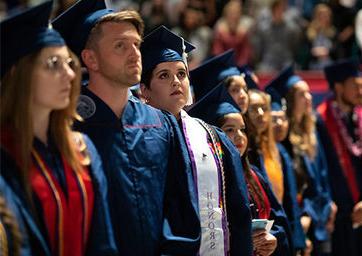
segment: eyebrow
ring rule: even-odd
[[[154,74],[157,75],[160,73],[165,72],[169,72],[169,70],[167,69],[162,69],[158,71]]]
[[[170,72],[170,69],[162,69],[158,71],[154,74],[156,75],[163,72]],[[177,71],[182,71],[186,72],[186,69],[182,68],[178,68],[180,69],[177,69]]]
[[[132,38],[125,36],[116,36],[111,39],[115,40],[130,41],[136,41],[141,43],[144,41],[140,38],[133,38],[132,36]]]
[[[47,59],[54,57],[56,57],[62,59],[66,59],[71,58],[71,56],[69,53],[65,55],[55,54],[47,54],[43,57]]]

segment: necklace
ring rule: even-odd
[[[344,143],[348,149],[352,154],[353,155],[357,157],[361,157],[362,155],[362,123],[361,116],[358,115],[358,111],[357,106],[353,111],[353,115],[352,119],[354,124],[354,133],[357,139],[354,143],[353,140],[351,136],[349,135],[346,127],[342,120],[343,120],[343,114],[339,107],[338,107],[336,102],[334,102],[330,105],[332,106],[331,111],[334,118],[339,129],[341,137]]]

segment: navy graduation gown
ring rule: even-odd
[[[362,251],[362,227],[355,229],[352,228],[351,214],[355,203],[351,194],[348,183],[341,166],[340,160],[325,124],[320,115],[317,115],[317,128],[319,132],[321,144],[323,147],[326,155],[328,166],[328,172],[332,197],[338,208],[335,224],[335,229],[332,236],[333,255],[349,255],[354,256],[361,255]],[[362,201],[362,158],[350,155],[351,161],[354,168],[360,195],[359,201]],[[347,131],[352,130],[348,128]]]
[[[89,139],[85,136],[83,136],[87,149],[92,161],[89,167],[89,173],[92,179],[94,194],[94,203],[93,214],[90,231],[87,243],[87,248],[86,255],[118,255],[113,235],[110,219],[108,204],[106,200],[107,188],[107,184],[99,157],[94,147]],[[18,169],[18,167],[13,157],[2,146],[1,151],[1,172],[5,181],[14,192],[15,196],[15,202],[19,215],[21,229],[26,242],[30,244],[31,255],[51,255],[50,246],[42,231],[41,224],[41,219],[33,214],[33,209],[26,198],[26,193],[15,175]]]
[[[297,250],[304,249],[306,246],[305,242],[306,238],[300,220],[302,213],[297,201],[297,191],[296,178],[294,172],[293,166],[293,162],[289,154],[285,148],[282,144],[278,143],[277,145],[281,158],[282,162],[282,166],[284,178],[284,188],[283,207],[288,219],[291,229],[293,241],[294,248]]]
[[[329,234],[325,226],[328,220],[330,212],[331,195],[328,180],[328,170],[323,148],[320,146],[318,134],[316,134],[317,140],[317,152],[314,160],[312,160],[306,155],[301,156],[304,168],[308,181],[308,187],[303,193],[303,207],[302,211],[308,214],[312,218],[313,237],[311,238],[320,242],[329,240]],[[290,141],[285,140],[283,143],[291,157],[292,153]]]
[[[174,117],[142,103],[134,97],[130,95],[120,120],[102,100],[84,86],[80,100],[79,111],[85,121],[77,123],[75,127],[89,136],[95,144],[104,164],[104,168],[110,189],[108,195],[108,199],[111,206],[112,223],[115,233],[117,245],[121,255],[154,255],[167,254],[194,255],[198,252],[201,231],[191,169],[187,163],[187,149],[181,146],[183,138]]]
[[[270,203],[271,210],[269,220],[275,220],[271,230],[271,234],[275,236],[278,240],[278,244],[276,249],[273,253],[273,255],[284,256],[293,255],[293,244],[292,235],[286,214],[285,213],[283,208],[277,200],[274,194],[271,189],[271,186],[264,173],[257,167],[252,165],[251,168],[256,173],[263,188],[267,196]]]
[[[6,207],[10,212],[14,218],[14,220],[18,226],[21,235],[20,254],[22,256],[28,256],[32,255],[31,250],[26,232],[26,228],[22,218],[20,210],[21,210],[21,205],[18,197],[6,183],[2,176],[0,174],[0,195],[4,198]],[[6,226],[4,226],[7,237],[8,243],[8,250],[9,256],[12,256],[12,246],[14,246],[13,242],[13,238],[10,231],[6,229]]]

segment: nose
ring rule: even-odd
[[[74,79],[76,75],[74,71],[70,66],[69,64],[65,63],[64,64],[64,69],[63,69],[68,79],[69,77],[69,80],[73,80]]]
[[[172,87],[173,86],[180,86],[181,83],[178,77],[176,76],[178,75],[173,75]]]
[[[241,99],[245,99],[247,96],[247,95],[242,88],[241,90],[240,88],[239,95],[240,100]]]
[[[310,101],[312,100],[312,96],[310,92],[306,92],[305,95],[304,95],[307,100]]]
[[[133,44],[129,49],[130,49],[130,55],[132,58],[132,60],[137,60],[141,58],[141,53],[139,47],[137,45]]]
[[[276,121],[276,124],[279,126],[281,126],[283,123],[282,119],[280,118],[279,117]]]
[[[264,114],[264,110],[260,107],[257,109],[257,113],[260,115],[263,115]]]
[[[240,140],[242,142],[243,142],[243,138],[244,134],[243,131],[239,130],[236,132],[236,134],[235,139]]]

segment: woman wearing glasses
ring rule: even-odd
[[[76,103],[80,88],[80,65],[75,56],[69,51],[60,35],[47,25],[53,2],[47,2],[4,20],[1,24],[1,110],[0,114],[1,126],[1,174],[5,181],[18,197],[16,204],[22,217],[19,222],[25,224],[21,227],[24,247],[29,242],[31,255],[116,255],[106,199],[107,186],[99,158],[91,142],[81,134],[71,131],[72,121],[78,117],[76,113]]]

